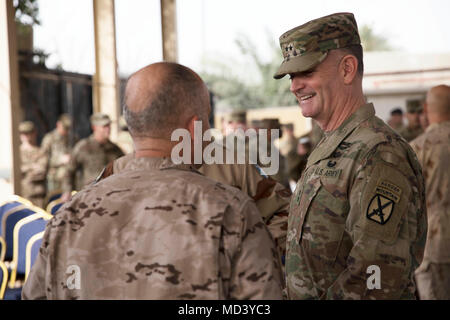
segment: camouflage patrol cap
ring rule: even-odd
[[[67,114],[61,114],[58,120],[63,126],[64,127],[67,129],[71,127],[72,123],[70,116]]]
[[[280,124],[279,119],[275,118],[266,118],[261,121],[262,123],[262,128],[269,129],[280,129],[281,125]]]
[[[101,113],[95,113],[90,117],[90,121],[92,125],[103,126],[107,125],[111,123],[111,121],[108,115]]]
[[[21,133],[25,134],[30,133],[34,131],[35,127],[33,123],[34,122],[28,121],[24,121],[19,124],[19,133]]]
[[[423,111],[423,108],[422,101],[418,99],[414,99],[416,100],[408,100],[406,104],[406,109],[408,113],[414,113]]]
[[[234,111],[230,113],[228,117],[228,121],[230,121],[242,123],[246,123],[246,111]]]
[[[275,79],[279,79],[290,73],[304,72],[313,68],[325,59],[329,50],[338,49],[360,44],[361,43],[356,22],[353,13],[336,13],[331,15],[325,16],[308,22],[284,33],[279,39],[282,52],[284,59],[274,76]]]

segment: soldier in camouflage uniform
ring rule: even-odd
[[[428,235],[423,262],[416,272],[416,278],[421,299],[450,299],[450,86],[443,85],[432,88],[427,94],[426,107],[430,125],[423,134],[410,143],[416,153],[422,166],[426,184],[426,200],[428,220]]]
[[[20,147],[21,169],[22,178],[21,181],[21,195],[32,202],[39,207],[43,207],[46,193],[45,180],[46,159],[40,151],[39,147],[36,146],[36,131],[33,122],[29,121],[25,121],[19,124],[19,130],[21,143]]]
[[[204,164],[197,170],[207,177],[219,182],[239,189],[253,199],[263,220],[266,224],[277,246],[280,257],[284,262],[286,247],[287,221],[288,210],[291,194],[289,190],[265,174],[257,165],[249,164],[213,164]],[[128,154],[107,165],[97,181],[99,181],[113,174],[122,172],[129,162],[134,159],[134,154]]]
[[[43,139],[41,145],[41,149],[47,160],[46,178],[47,180],[47,194],[50,195],[55,192],[60,192],[62,189],[62,183],[70,158],[71,147],[69,144],[69,132],[71,125],[71,118],[66,114],[62,114],[59,118],[56,124],[56,128],[52,131],[46,134]]]
[[[274,243],[253,201],[239,190],[210,179],[198,173],[193,165],[185,164],[176,165],[170,160],[171,150],[176,144],[169,139],[174,129],[185,128],[193,135],[194,121],[202,121],[204,130],[208,129],[209,93],[202,80],[190,69],[174,63],[157,63],[144,68],[130,77],[126,89],[124,112],[135,146],[135,157],[125,165],[122,171],[86,188],[75,195],[71,202],[65,204],[47,226],[40,252],[22,292],[22,298],[78,299],[281,299],[281,271]],[[80,281],[79,286],[68,283],[66,271],[69,266],[79,266]]]
[[[420,119],[423,108],[422,104],[420,100],[408,100],[406,108],[407,110],[406,116],[408,121],[408,125],[396,130],[405,140],[409,142],[411,141],[423,133],[424,131],[421,125]]]
[[[298,139],[294,136],[294,127],[292,123],[291,123],[280,126],[282,127],[282,136],[279,141],[278,147],[279,147],[280,154],[285,157],[287,157],[289,153],[294,152],[296,152]]]
[[[93,133],[90,137],[80,140],[75,146],[73,150],[63,183],[63,192],[64,190],[63,200],[69,198],[72,190],[79,190],[90,183],[94,181],[105,165],[111,161],[120,157],[124,154],[118,146],[109,140],[111,119],[106,114],[96,113],[91,116],[91,122]]]
[[[298,100],[303,116],[314,118],[323,130],[325,136],[309,157],[306,167],[292,197],[288,221],[286,268],[287,294],[290,299],[416,299],[414,271],[422,261],[427,229],[424,184],[420,166],[414,153],[408,144],[388,126],[376,116],[374,106],[366,102],[362,90],[362,49],[355,19],[352,13],[338,13],[311,21],[287,32],[280,37],[280,44],[285,59],[275,75],[277,79],[289,74],[291,78],[291,90]]]

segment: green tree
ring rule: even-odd
[[[296,103],[293,95],[289,92],[290,82],[287,78],[277,81],[273,77],[282,60],[280,51],[273,41],[273,37],[268,35],[268,41],[271,52],[271,57],[269,61],[263,61],[255,45],[248,36],[242,34],[237,37],[235,42],[241,53],[248,58],[250,63],[255,67],[257,74],[255,82],[250,84],[243,81],[237,76],[233,74],[230,66],[214,62],[213,63],[220,72],[212,73],[203,73],[202,76],[206,81],[210,88],[214,93],[218,101],[217,106],[238,109],[260,108],[265,107],[294,105]]]
[[[39,13],[38,0],[14,0],[15,16],[16,21],[22,24],[27,25],[40,25]]]
[[[361,40],[364,51],[389,51],[393,49],[389,43],[388,39],[381,35],[375,34],[372,27],[368,25],[363,25],[359,30]]]

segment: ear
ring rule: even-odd
[[[188,130],[190,134],[191,140],[194,140],[194,127],[195,121],[200,121],[200,120],[195,114],[193,117],[188,120],[187,126],[187,130]]]
[[[340,67],[342,78],[343,76],[344,84],[348,85],[352,84],[353,81],[357,74],[358,62],[356,57],[352,55],[348,55],[344,56],[341,61]]]

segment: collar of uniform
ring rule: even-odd
[[[436,128],[443,126],[450,126],[450,121],[445,121],[443,122],[430,124],[426,129],[425,132],[428,132],[435,129]]]
[[[196,171],[195,166],[188,164],[174,164],[171,159],[172,158],[167,157],[161,158],[155,158],[144,157],[140,158],[134,158],[126,164],[123,170],[135,170],[139,169],[154,170],[176,169],[190,171]]]
[[[362,106],[348,118],[342,123],[340,127],[332,131],[324,133],[325,135],[324,141],[314,150],[308,160],[306,168],[310,167],[312,165],[321,160],[329,157],[335,150],[340,143],[361,123],[366,120],[375,115],[375,111],[374,107],[372,103],[369,103]]]

